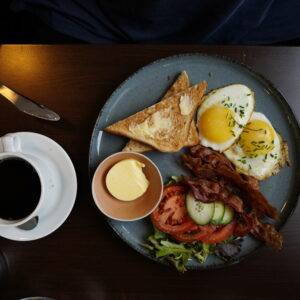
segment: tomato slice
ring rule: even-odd
[[[187,213],[185,202],[185,187],[180,185],[172,185],[166,187],[163,194],[163,197],[159,205],[151,215],[151,219],[155,227],[161,231],[170,234],[177,234],[196,229],[198,227],[189,217]]]
[[[235,227],[236,227],[236,222],[234,219],[230,224],[226,225],[223,227],[219,229],[218,229],[211,234],[206,236],[202,240],[203,243],[211,244],[215,244],[220,243],[224,241],[233,235]]]
[[[203,226],[198,226],[198,228],[196,230],[179,234],[173,234],[172,237],[178,241],[188,243],[196,242],[197,241],[201,241],[210,235],[215,231],[216,227],[213,225],[207,225]]]
[[[191,243],[197,241],[209,244],[213,244],[220,243],[229,238],[234,232],[236,225],[236,221],[234,220],[229,224],[218,228],[217,226],[213,225],[198,226],[188,215],[185,202],[186,187],[179,184],[166,186],[163,193],[163,197],[159,205],[151,215],[151,219],[154,226],[161,231],[170,234],[175,239],[182,242]]]
[[[168,197],[166,198],[168,198],[174,195],[180,195],[185,193],[186,189],[184,186],[180,185],[168,185],[170,186],[165,186],[164,189],[162,198]]]

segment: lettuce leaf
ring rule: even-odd
[[[203,263],[205,262],[209,255],[209,254],[214,253],[214,247],[211,245],[202,243],[202,249],[199,251],[194,253],[194,257],[198,260],[198,262],[202,264]]]
[[[168,185],[175,184],[183,180],[183,175],[179,176],[171,176],[168,181],[167,181],[165,185]]]
[[[194,257],[201,263],[204,263],[211,252],[211,248],[210,245],[203,244],[199,243],[188,244],[175,242],[169,240],[166,234],[159,231],[155,229],[155,233],[148,237],[148,244],[144,245],[146,247],[151,251],[156,258],[164,260],[174,265],[177,270],[182,273],[186,271],[186,267],[188,260]]]

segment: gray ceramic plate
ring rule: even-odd
[[[285,222],[292,212],[297,202],[300,190],[300,185],[296,183],[300,178],[300,161],[296,153],[300,153],[300,138],[298,124],[289,106],[282,96],[271,83],[245,66],[226,59],[198,54],[186,54],[162,59],[144,67],[131,76],[116,89],[106,103],[100,113],[93,132],[91,143],[89,164],[91,176],[100,162],[109,155],[122,149],[127,139],[111,135],[101,131],[107,126],[117,121],[157,102],[177,76],[182,70],[186,70],[192,83],[195,84],[202,80],[207,80],[209,89],[213,89],[234,83],[239,83],[247,85],[256,93],[256,110],[264,113],[270,120],[279,133],[287,140],[290,152],[291,167],[286,167],[277,175],[261,183],[261,191],[280,212],[280,220],[276,225],[280,228]],[[109,224],[118,235],[132,247],[146,257],[152,258],[142,244],[153,229],[149,220],[145,219],[134,222],[122,222],[109,220]],[[180,162],[181,153],[167,154],[152,151],[147,154],[158,166],[165,180],[169,175],[187,174],[187,170],[183,168]],[[259,242],[249,236],[244,239],[241,252],[235,261],[226,264],[215,256],[210,256],[204,265],[200,265],[195,261],[190,261],[188,268],[215,268],[235,263],[251,253],[260,246]]]

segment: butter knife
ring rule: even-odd
[[[0,95],[1,95],[6,99],[12,103],[16,108],[25,113],[32,116],[42,119],[52,121],[58,121],[60,120],[60,116],[46,107],[42,105],[36,103],[23,96],[20,95],[9,88],[5,86],[0,84]]]

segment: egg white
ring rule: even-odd
[[[267,155],[267,156],[263,154],[256,157],[249,157],[243,150],[240,146],[238,142],[233,145],[228,149],[224,153],[229,160],[234,164],[238,172],[251,176],[259,180],[265,179],[279,172],[279,171],[288,161],[288,150],[287,145],[282,139],[280,135],[274,130],[275,134],[274,141],[274,147]],[[271,123],[268,119],[264,114],[258,112],[254,112],[251,117],[250,122],[254,120],[261,120],[267,123],[274,129]]]
[[[214,90],[207,94],[204,98],[203,102],[198,110],[197,117],[197,124],[198,124],[202,114],[209,108],[214,105],[219,105],[223,106],[227,108],[231,111],[233,117],[236,123],[232,129],[234,135],[230,139],[225,142],[221,143],[216,143],[212,141],[207,139],[201,132],[200,125],[198,127],[200,142],[203,146],[210,147],[215,150],[222,152],[230,147],[238,138],[242,132],[243,128],[248,122],[253,112],[255,103],[254,92],[246,86],[241,84],[235,84]]]

